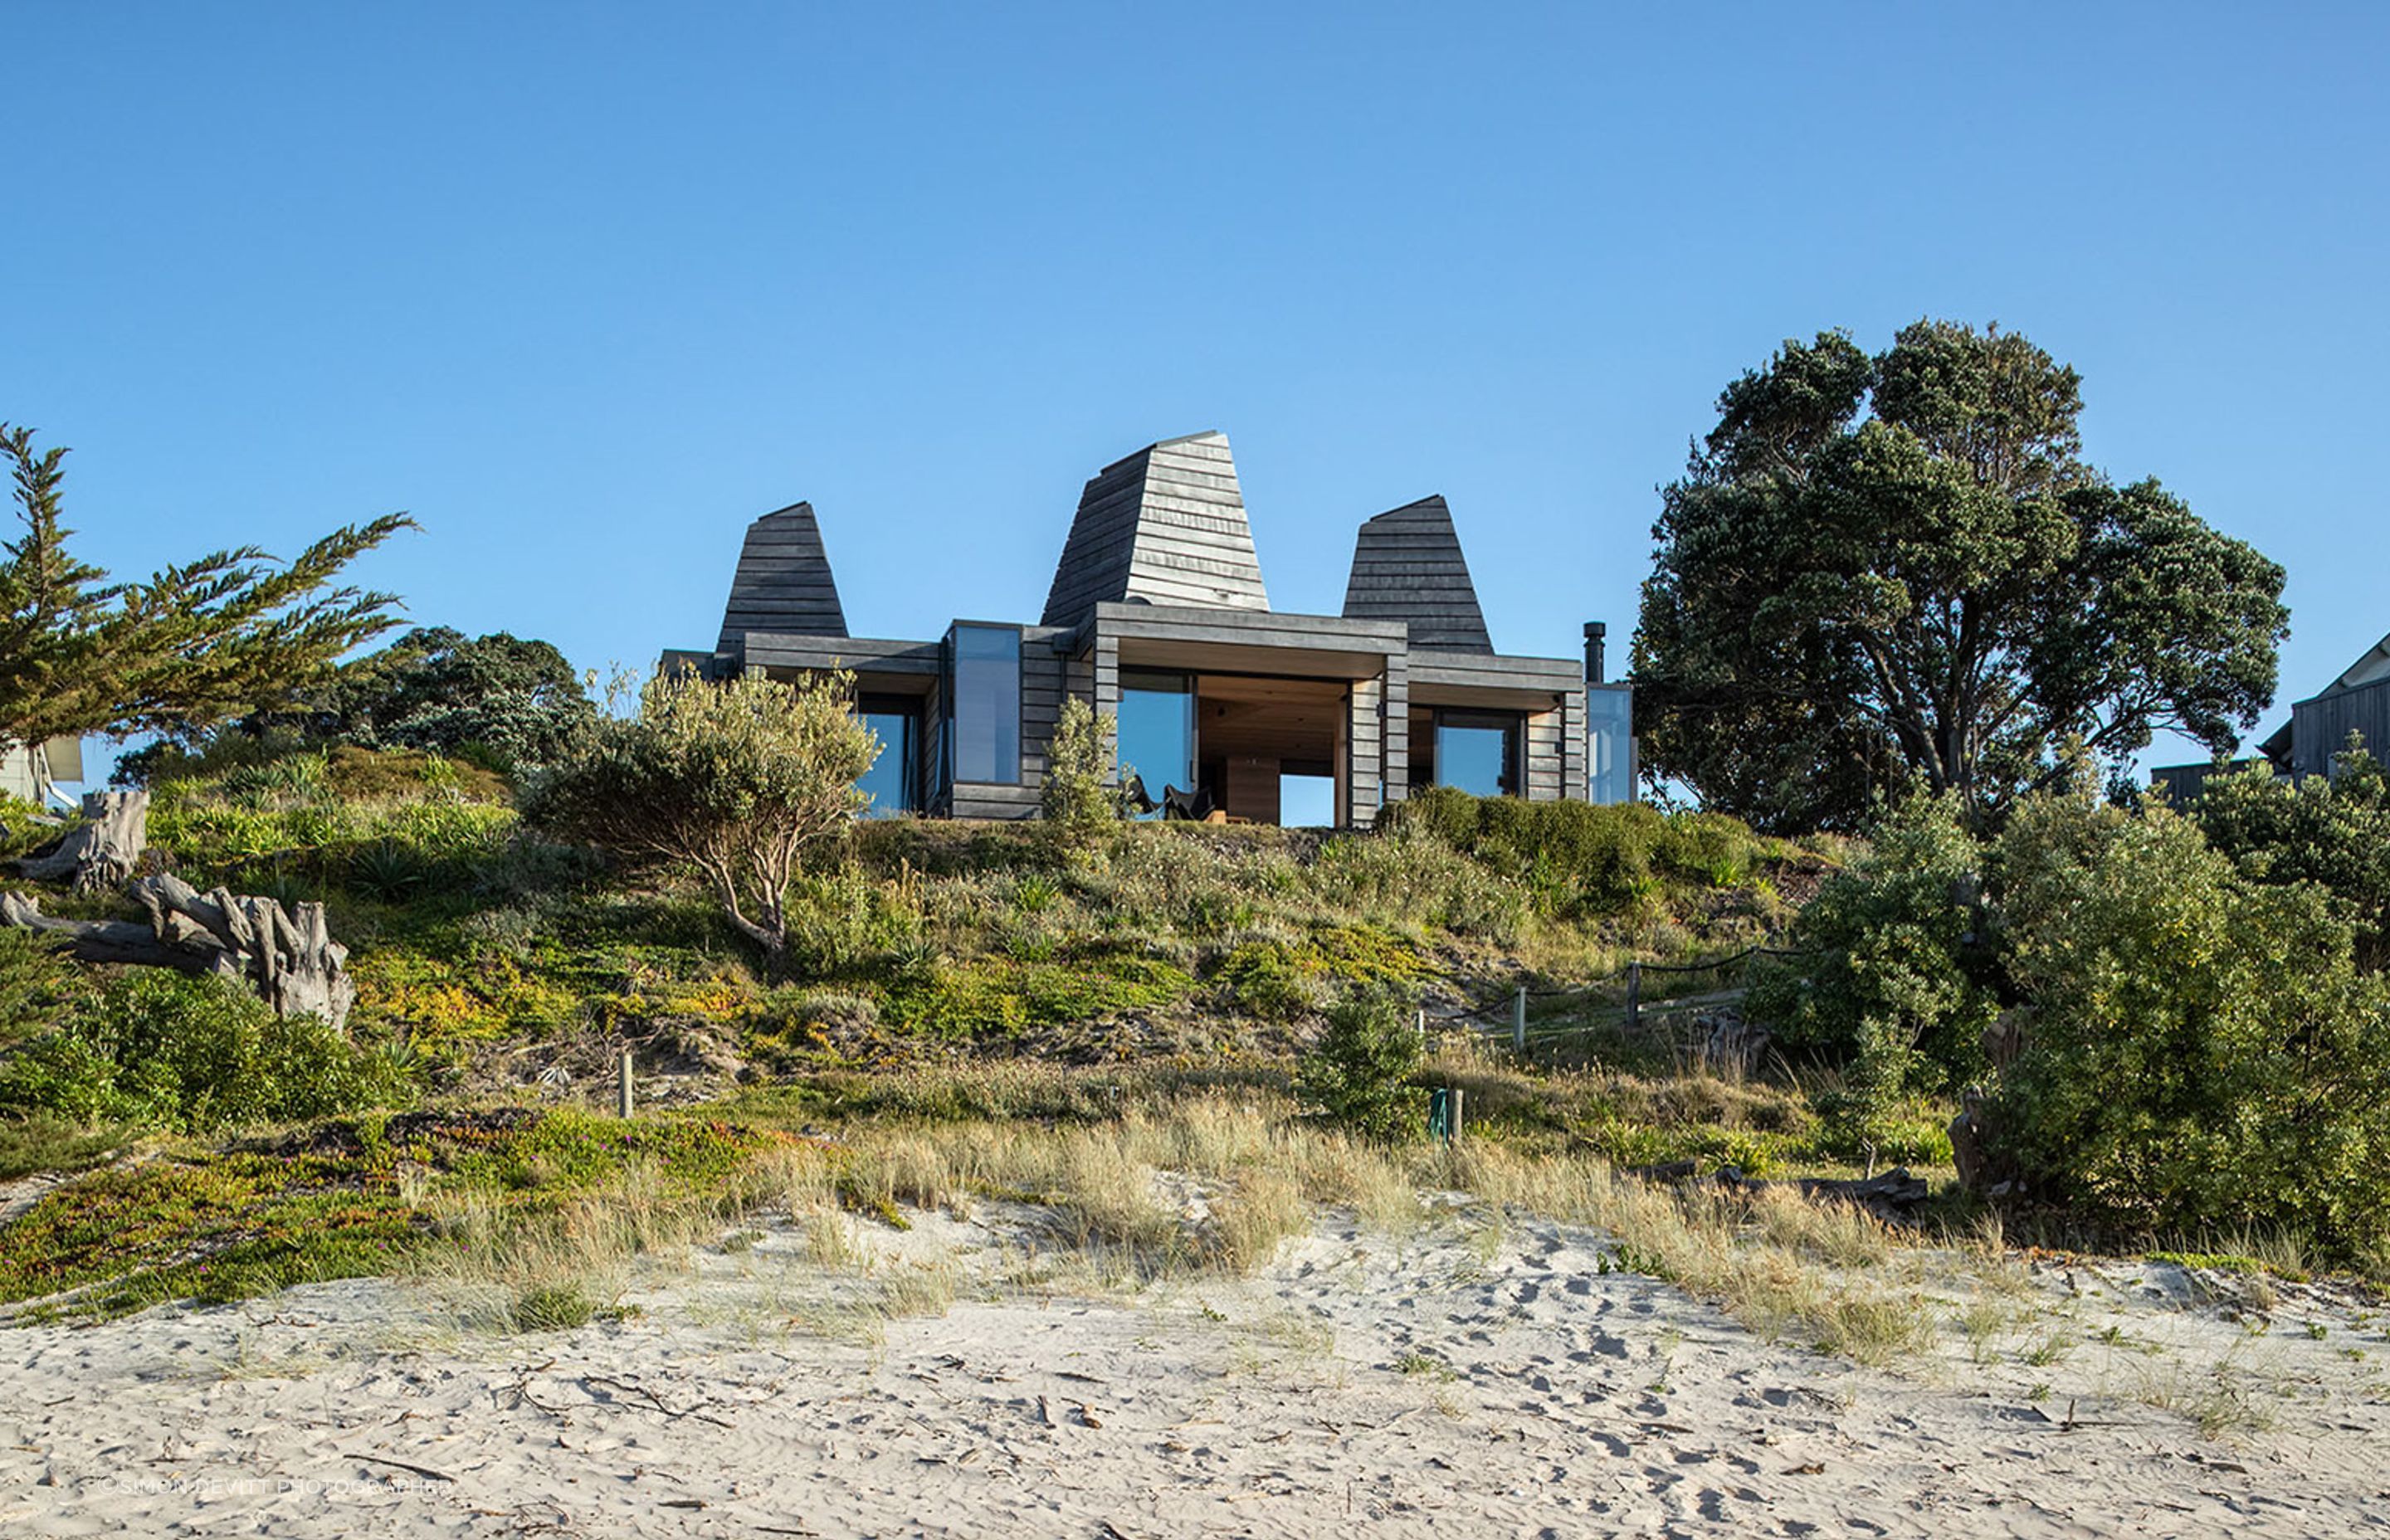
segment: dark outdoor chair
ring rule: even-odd
[[[1125,789],[1125,800],[1138,814],[1150,814],[1161,804],[1156,802],[1148,790],[1141,776],[1132,775]]]
[[[1165,819],[1201,821],[1214,810],[1214,802],[1210,792],[1201,789],[1183,791],[1175,787],[1165,786],[1163,802]]]

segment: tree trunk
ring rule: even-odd
[[[0,922],[65,938],[74,955],[84,961],[168,967],[239,981],[281,1016],[313,1013],[342,1031],[356,991],[345,969],[346,948],[329,940],[321,904],[301,903],[294,913],[271,898],[234,895],[221,887],[203,896],[178,878],[162,874],[141,879],[129,891],[148,913],[148,921],[84,921],[43,916],[36,897],[0,892]]]
[[[150,794],[144,789],[87,793],[82,802],[85,822],[70,831],[51,854],[22,859],[18,864],[24,875],[42,880],[71,879],[78,893],[118,888],[130,880],[146,848],[146,817]]]

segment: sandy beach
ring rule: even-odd
[[[1100,1289],[1029,1249],[1016,1216],[919,1214],[908,1233],[850,1219],[843,1266],[788,1223],[641,1267],[614,1318],[561,1333],[495,1338],[457,1328],[457,1302],[441,1290],[376,1281],[310,1287],[233,1308],[158,1310],[107,1325],[27,1327],[0,1335],[0,1530],[29,1534],[1081,1536],[1844,1534],[2334,1536],[2390,1530],[2390,1420],[2383,1322],[2346,1296],[2277,1284],[2261,1318],[2216,1277],[2163,1264],[2037,1263],[1994,1329],[1964,1330],[1965,1270],[1915,1304],[1947,1318],[1934,1351],[1885,1372],[1766,1340],[1666,1285],[1617,1268],[1600,1235],[1537,1222],[1442,1225],[1397,1241],[1330,1220],[1250,1277]]]

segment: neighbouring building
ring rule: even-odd
[[[84,777],[82,739],[78,737],[59,737],[41,744],[27,746],[0,746],[0,790],[48,809],[58,782],[80,782]]]
[[[2390,636],[2377,643],[2318,695],[2293,704],[2291,719],[2258,744],[2258,751],[2277,772],[2298,778],[2332,773],[2333,758],[2345,749],[2353,732],[2379,757],[2390,742]],[[2165,787],[2178,803],[2196,796],[2208,777],[2255,764],[2255,759],[2242,759],[2220,766],[2211,763],[2162,767],[2152,771],[2152,783]]]
[[[957,619],[934,641],[851,637],[817,519],[806,502],[764,516],[748,528],[714,649],[669,655],[713,676],[847,669],[884,751],[865,780],[872,813],[1007,819],[1035,815],[1049,739],[1063,699],[1075,695],[1117,720],[1119,761],[1162,815],[1276,824],[1290,776],[1330,786],[1334,824],[1364,828],[1413,788],[1438,784],[1534,800],[1630,798],[1635,776],[1630,690],[1602,677],[1602,627],[1586,625],[1584,658],[1506,656],[1495,650],[1447,506],[1432,495],[1361,524],[1341,615],[1308,615],[1271,610],[1227,437],[1208,432],[1156,443],[1105,468],[1086,482],[1036,623]]]

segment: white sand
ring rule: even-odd
[[[1401,1244],[1331,1226],[1250,1279],[1095,1297],[1021,1283],[1024,1262],[996,1230],[932,1217],[899,1241],[881,1237],[875,1286],[924,1264],[952,1269],[965,1295],[944,1317],[890,1321],[879,1341],[855,1338],[854,1280],[827,1279],[790,1230],[641,1275],[636,1318],[545,1337],[491,1338],[441,1331],[435,1301],[384,1282],[313,1287],[232,1309],[159,1310],[122,1323],[0,1331],[0,1533],[34,1534],[811,1535],[1538,1535],[1673,1534],[2350,1535],[2390,1530],[2390,1425],[2383,1326],[2349,1300],[2291,1290],[2261,1328],[2191,1299],[2196,1280],[2163,1265],[2038,1270],[2023,1320],[1977,1351],[1947,1324],[1941,1351],[1887,1374],[1766,1341],[1664,1285],[1603,1267],[1600,1237],[1523,1221],[1490,1247],[1446,1229]],[[2218,1439],[2144,1398],[2198,1404],[2245,1407]]]

